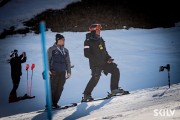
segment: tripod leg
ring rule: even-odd
[[[169,87],[170,89],[170,73],[168,71],[168,77]]]

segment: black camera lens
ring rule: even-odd
[[[164,71],[164,67],[162,66],[160,66],[159,71],[160,72]]]

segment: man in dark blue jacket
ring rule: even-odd
[[[68,79],[71,75],[71,65],[70,61],[69,52],[64,46],[65,41],[64,36],[60,34],[56,34],[56,41],[54,45],[48,49],[48,54],[49,70],[50,78],[51,88],[52,100],[52,104],[53,108],[59,108],[58,102],[62,93],[63,89],[66,79]]]
[[[120,74],[119,68],[117,68],[117,64],[113,62],[113,60],[106,50],[105,42],[100,35],[100,29],[102,28],[100,24],[92,24],[89,29],[91,32],[86,34],[86,39],[84,43],[84,56],[88,58],[89,60],[90,67],[92,74],[92,76],[86,87],[84,91],[84,96],[82,100],[83,101],[89,101],[93,100],[91,93],[98,82],[100,78],[101,74],[102,70],[106,76],[109,72],[111,75],[111,85],[110,83],[111,94],[114,95],[119,93],[124,94],[128,93],[128,91],[124,91],[123,89],[119,89],[118,84],[119,84]]]
[[[11,66],[11,76],[13,84],[13,87],[10,93],[9,98],[9,103],[18,101],[18,99],[16,91],[18,88],[20,81],[20,77],[22,74],[22,70],[21,63],[27,62],[26,61],[26,54],[24,51],[19,57],[18,54],[18,50],[13,50],[15,51],[12,51],[10,55],[11,59],[10,58],[9,62]]]

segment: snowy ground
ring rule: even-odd
[[[92,102],[90,103],[79,103],[77,107],[67,109],[67,110],[54,111],[53,114],[53,120],[73,120],[77,119],[82,120],[100,120],[104,119],[111,120],[144,120],[144,119],[149,120],[179,120],[180,118],[180,84],[173,84],[169,90],[167,86],[150,88],[131,92],[131,94],[119,97],[115,97],[108,100]],[[1,120],[31,120],[29,119],[36,120],[45,120],[46,118],[46,113],[39,113],[36,111],[28,113],[27,113],[10,116],[2,118]]]

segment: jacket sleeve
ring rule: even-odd
[[[105,50],[106,57],[106,61],[108,61],[111,57],[108,53],[106,49],[105,41],[103,39],[104,42],[103,43]]]
[[[24,57],[22,53],[19,57],[19,59],[21,63],[25,63],[27,59],[27,57]]]
[[[51,70],[51,66],[52,56],[52,48],[51,47],[47,50],[48,60],[49,70]]]
[[[70,73],[71,75],[71,64],[69,52],[66,48],[66,63],[67,69],[67,73]]]
[[[108,61],[111,57],[106,50],[106,60]]]
[[[91,46],[90,45],[89,40],[86,39],[84,42],[84,55],[85,57],[90,59],[91,58],[93,57],[91,50]]]

